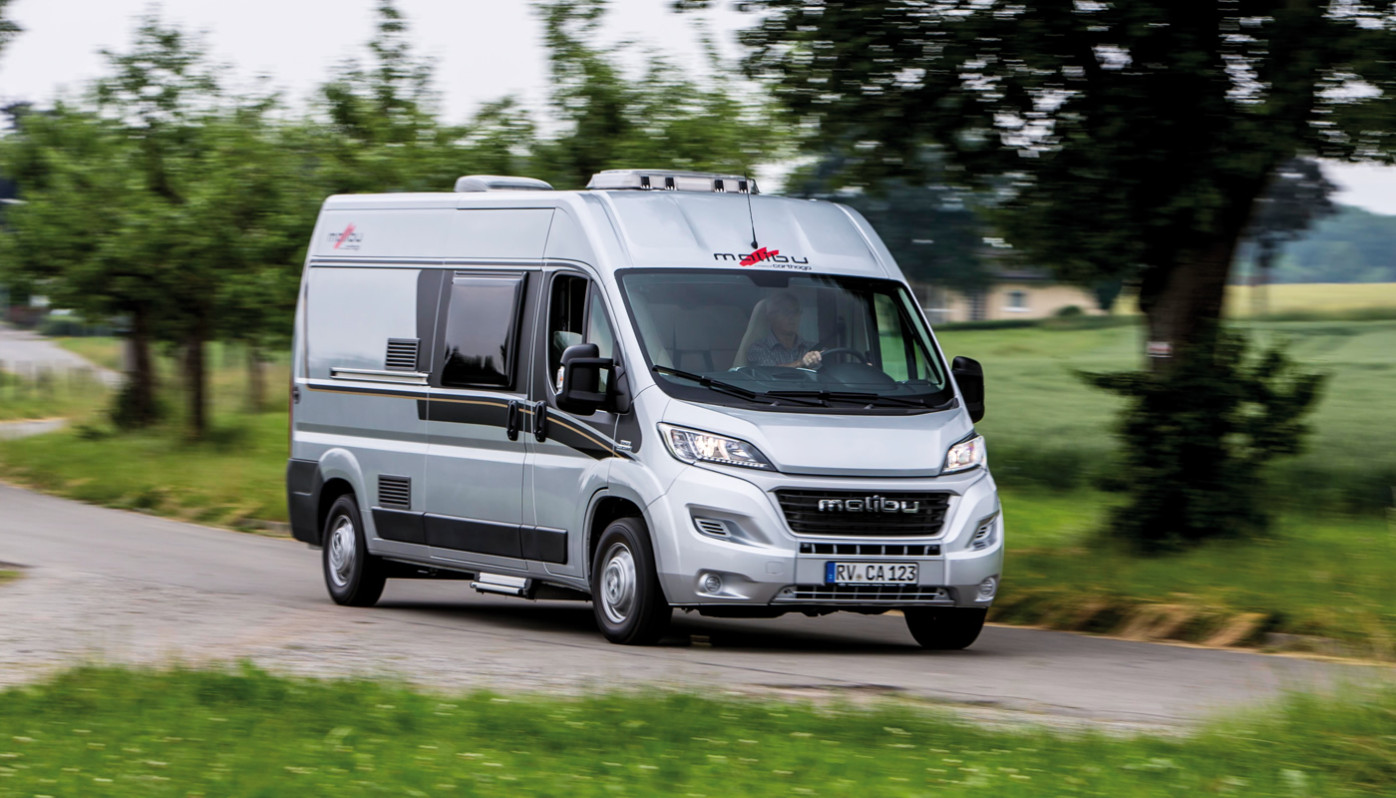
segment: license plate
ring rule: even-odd
[[[881,563],[826,562],[826,584],[916,584],[918,580],[918,563]]]

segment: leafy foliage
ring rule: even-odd
[[[752,165],[781,153],[786,139],[767,100],[735,86],[710,50],[710,76],[693,76],[665,59],[650,55],[638,75],[629,75],[615,59],[616,52],[595,46],[604,18],[605,3],[594,0],[551,0],[534,4],[543,18],[553,80],[550,102],[555,118],[563,124],[563,132],[538,146],[539,165],[558,188],[580,188],[599,170],[627,167],[662,168],[747,173]]]
[[[1325,377],[1301,371],[1279,345],[1251,358],[1242,334],[1220,330],[1205,344],[1206,356],[1193,353],[1187,370],[1176,370],[1166,377],[1146,372],[1082,374],[1089,383],[1125,397],[1127,404],[1120,423],[1123,469],[1109,481],[1113,488],[1130,491],[1130,499],[1114,513],[1110,532],[1151,551],[1208,538],[1253,535],[1267,528],[1262,468],[1275,457],[1299,453],[1307,425],[1302,418],[1317,403]]]
[[[1278,247],[1273,271],[1275,281],[1285,283],[1317,282],[1330,283],[1396,282],[1396,261],[1391,256],[1396,250],[1396,216],[1379,215],[1359,208],[1339,205],[1333,214],[1318,220],[1307,231]],[[1241,251],[1242,264],[1254,268],[1257,253],[1251,247]]]

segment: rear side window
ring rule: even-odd
[[[457,275],[451,285],[444,339],[444,360],[441,373],[442,386],[512,388],[518,341],[518,323],[525,279],[525,275]]]

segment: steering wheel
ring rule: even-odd
[[[865,353],[846,347],[835,347],[821,351],[821,367],[826,363],[826,359],[832,356],[846,356],[851,362],[864,363],[866,357]]]

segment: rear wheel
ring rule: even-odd
[[[966,648],[976,641],[984,624],[988,609],[949,607],[912,607],[903,610],[907,626],[912,635],[923,648],[934,650],[956,650]]]
[[[367,551],[365,533],[357,504],[352,494],[346,494],[336,500],[328,513],[323,532],[322,564],[328,592],[337,604],[352,606],[372,606],[380,597],[386,581],[386,568],[384,562]]]
[[[613,643],[636,645],[648,645],[658,641],[668,627],[672,613],[659,584],[650,540],[642,520],[632,517],[615,520],[604,530],[593,561],[591,580],[593,608],[598,626],[605,637]]]

